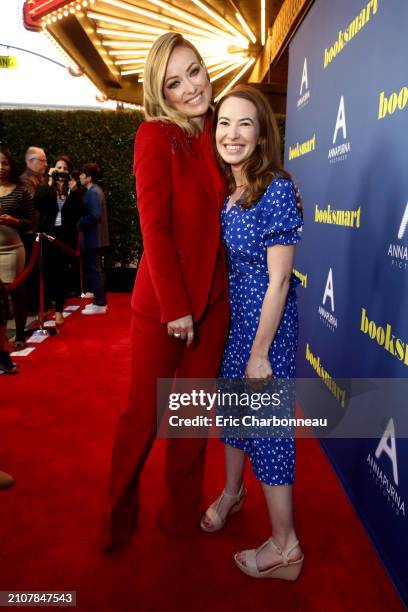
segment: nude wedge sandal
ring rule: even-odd
[[[208,508],[203,517],[200,524],[202,530],[208,533],[216,532],[223,528],[229,516],[241,510],[247,490],[242,483],[239,492],[235,495],[231,495],[224,490],[219,498]],[[234,502],[224,520],[218,513],[218,509],[224,497],[226,497],[234,501]],[[211,527],[206,526],[204,522],[205,518],[208,518],[212,523]]]
[[[292,581],[297,579],[302,569],[304,559],[304,555],[300,558],[294,561],[289,560],[289,554],[300,544],[297,540],[289,549],[283,550],[276,544],[272,538],[270,538],[257,549],[250,549],[245,551],[245,566],[238,558],[238,553],[234,555],[235,562],[239,569],[247,575],[256,578],[275,578]],[[258,570],[256,560],[257,554],[266,547],[270,542],[275,550],[282,558],[282,562],[276,564],[271,567],[264,570]]]

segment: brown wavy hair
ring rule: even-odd
[[[214,110],[212,126],[213,144],[218,162],[228,182],[229,193],[234,192],[236,185],[230,165],[226,163],[218,153],[215,142],[215,135],[220,108],[227,99],[233,97],[247,100],[255,106],[260,129],[259,142],[250,157],[243,164],[242,172],[247,187],[243,196],[237,203],[242,208],[247,209],[257,203],[273,179],[278,178],[292,179],[291,175],[283,168],[280,157],[280,136],[275,117],[267,99],[259,90],[247,85],[240,85],[229,92],[218,101]]]

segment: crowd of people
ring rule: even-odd
[[[18,366],[11,360],[6,330],[9,313],[9,302],[7,288],[22,272],[30,259],[37,235],[42,233],[41,250],[45,308],[50,314],[53,309],[57,328],[64,324],[64,305],[72,280],[71,269],[74,265],[75,255],[80,253],[83,272],[80,283],[78,269],[77,289],[81,286],[82,294],[94,299],[81,312],[86,315],[107,313],[105,282],[102,261],[102,253],[109,244],[108,226],[105,196],[98,182],[100,170],[97,164],[90,162],[83,164],[76,174],[69,156],[64,154],[57,157],[52,167],[48,166],[46,154],[42,148],[29,146],[25,155],[26,168],[19,177],[14,159],[7,146],[0,144],[0,279],[3,289],[0,293],[0,372],[13,374],[19,371]],[[9,292],[16,329],[13,350],[17,352],[25,348],[26,329],[28,310],[38,314],[40,286],[38,262],[25,282],[20,282]]]

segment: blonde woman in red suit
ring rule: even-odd
[[[211,378],[217,375],[228,331],[229,315],[224,256],[220,235],[220,209],[226,195],[226,186],[212,154],[209,107],[212,93],[207,71],[198,51],[178,33],[167,33],[155,41],[147,57],[144,74],[144,107],[147,120],[139,127],[135,141],[134,171],[136,178],[137,201],[144,244],[144,250],[133,292],[131,334],[132,359],[130,393],[127,407],[120,413],[113,451],[108,507],[103,521],[103,546],[106,551],[129,541],[139,511],[139,478],[156,436],[156,382],[160,378],[187,378]],[[206,441],[199,439],[169,439],[167,443],[165,476],[167,492],[166,504],[159,510],[157,521],[159,528],[168,535],[184,535],[198,530],[202,511],[201,503]]]

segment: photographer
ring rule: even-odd
[[[71,175],[73,168],[70,158],[64,154],[57,158],[53,168],[48,171],[48,184],[38,188],[34,201],[35,206],[39,213],[38,230],[56,238],[70,247],[76,250],[78,240],[77,223],[83,212],[83,205],[81,197],[77,189],[77,184]],[[72,257],[48,240],[44,240],[43,244],[46,303],[55,299],[55,315],[56,325],[64,324],[63,311],[69,277],[69,270]]]

